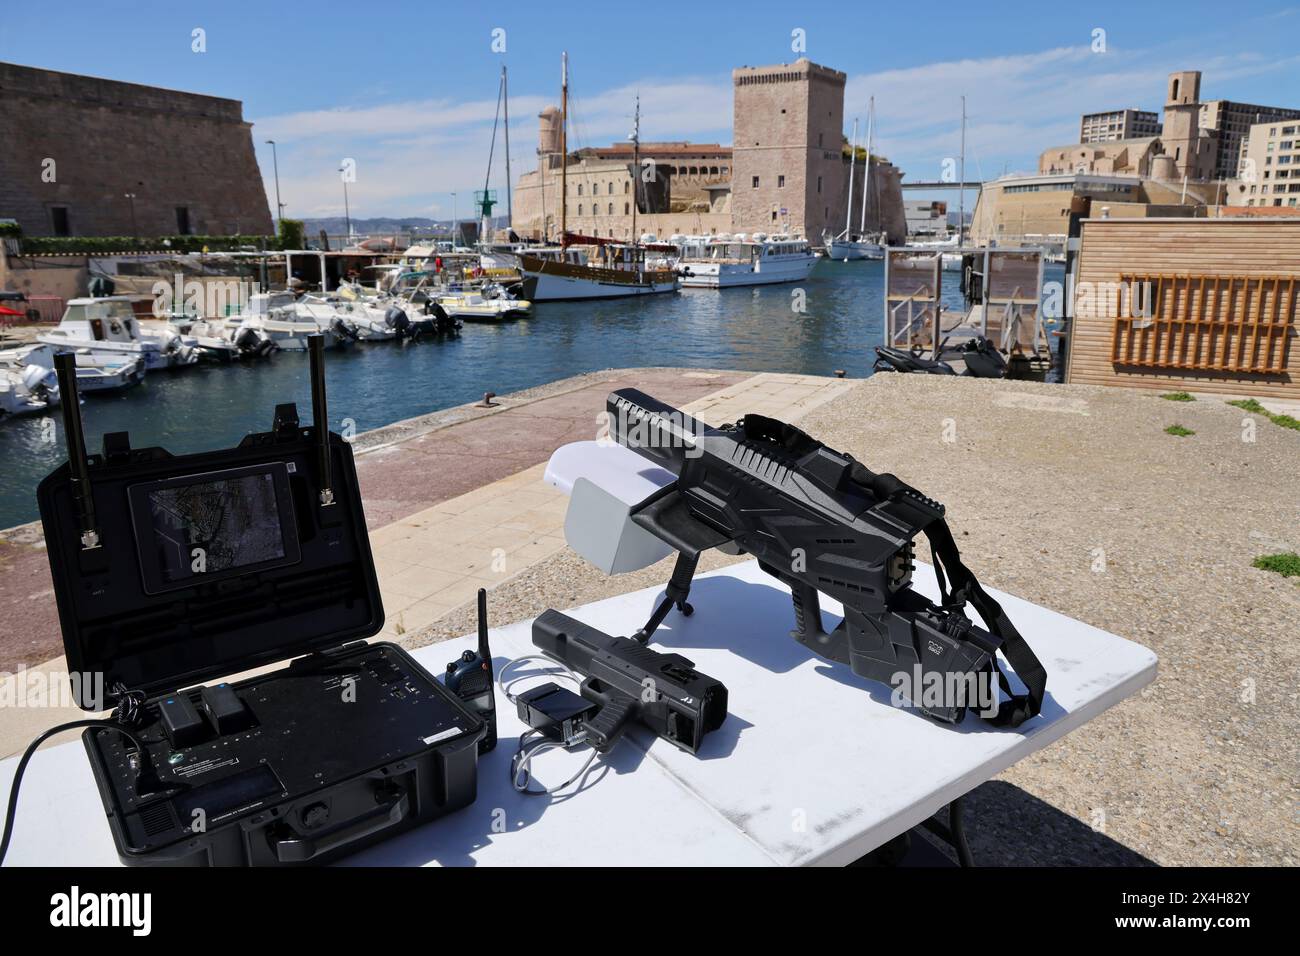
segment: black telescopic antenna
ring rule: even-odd
[[[487,591],[480,587],[477,594],[478,654],[487,672],[490,687],[493,678],[492,663],[492,658],[489,646],[487,615]]]
[[[71,476],[71,489],[83,551],[100,547],[100,537],[97,525],[77,387],[76,356],[71,352],[57,352],[54,357]]]
[[[331,460],[324,364],[324,334],[308,335],[314,429],[318,455],[318,468],[320,483],[319,501],[322,506],[331,506],[334,502],[332,487]]]

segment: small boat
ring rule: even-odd
[[[226,364],[241,357],[240,349],[225,337],[210,330],[203,319],[192,313],[171,312],[157,317],[165,322],[165,327],[181,336],[182,342],[196,352],[200,362]],[[142,329],[147,331],[151,327],[142,323]]]
[[[818,259],[806,239],[786,236],[769,236],[756,232],[751,239],[744,234],[717,237],[698,247],[687,247],[687,254],[678,261],[677,270],[685,287],[721,288],[801,281],[810,275]]]
[[[29,366],[23,369],[0,368],[0,418],[43,412],[57,405],[59,400],[57,378],[51,370],[35,366]]]
[[[494,321],[529,317],[533,306],[530,301],[511,297],[499,285],[488,283],[478,290],[469,289],[453,290],[446,294],[434,297],[434,301],[450,318],[466,321]]]
[[[196,364],[200,356],[172,330],[149,330],[141,327],[132,307],[132,300],[126,296],[70,299],[58,327],[37,335],[38,342],[58,349],[76,351],[85,350],[114,357],[122,363],[140,357],[146,371],[179,368]]]
[[[315,318],[298,313],[296,297],[288,291],[255,294],[249,297],[246,311],[230,319],[239,319],[239,325],[231,340],[238,345],[245,330],[254,333],[258,338],[255,348],[261,348],[263,340],[271,342],[278,349],[289,351],[305,351],[309,348],[308,337],[317,334],[324,334],[326,348],[348,344],[354,339],[331,326],[322,327]]]
[[[78,348],[75,353],[78,391],[82,393],[114,390],[131,387],[143,382],[145,374],[143,359],[138,357],[123,361],[120,357]],[[53,374],[55,347],[47,345],[29,345],[0,351],[0,368],[21,371],[28,368],[41,368]]]
[[[297,301],[297,308],[299,315],[310,317],[322,327],[331,327],[362,342],[393,340],[400,337],[400,332],[386,321],[384,310],[373,305],[374,300],[366,300],[358,298],[346,298],[336,295],[306,294]]]

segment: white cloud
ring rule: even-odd
[[[456,100],[439,97],[256,118],[254,133],[262,155],[268,195],[274,205],[274,184],[265,139],[276,139],[279,152],[282,196],[288,216],[311,218],[344,214],[343,187],[337,169],[344,157],[356,159],[357,181],[347,186],[353,216],[402,215],[449,217],[454,213],[450,191],[458,192],[454,211],[462,217],[470,216],[473,192],[483,186],[497,100]],[[701,138],[729,141],[731,121],[730,83],[687,78],[669,81],[647,80],[596,92],[590,96],[571,94],[570,147],[593,146],[624,140],[632,129],[635,98],[641,96],[642,140]],[[537,112],[558,98],[530,95],[510,98],[511,163],[514,176],[536,166]],[[499,130],[491,185],[505,209],[504,134]]]
[[[849,75],[846,92],[846,131],[855,115],[865,119],[868,96],[875,96],[877,116],[876,150],[902,167],[911,181],[937,179],[943,160],[959,153],[961,94],[967,97],[967,174],[984,178],[1035,167],[1041,150],[1076,139],[1080,113],[1128,106],[1160,110],[1167,73],[1192,67],[1204,71],[1202,96],[1230,98],[1233,83],[1271,73],[1293,76],[1300,57],[1270,59],[1246,53],[1205,56],[1169,48],[1134,50],[1115,48],[1098,55],[1082,44],[1022,54],[952,59],[901,69]],[[344,197],[336,169],[344,156],[357,160],[358,180],[349,187],[353,215],[452,215],[451,190],[458,191],[458,214],[468,216],[474,190],[482,188],[496,100],[439,97],[270,116],[254,121],[269,194],[274,202],[269,148],[260,145],[267,137],[278,140],[283,196],[290,216],[311,217],[342,214]],[[634,98],[641,95],[643,140],[731,141],[732,93],[729,76],[645,80],[583,94],[581,82],[571,96],[570,145],[576,148],[625,140],[631,129]],[[538,111],[557,98],[530,94],[511,98],[511,150],[514,176],[534,167]],[[502,145],[499,137],[492,184],[505,200]],[[1276,98],[1289,102],[1296,97],[1287,91]]]

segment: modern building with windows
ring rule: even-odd
[[[1145,111],[1131,108],[1104,112],[1083,114],[1080,123],[1080,144],[1109,142],[1159,136],[1162,127],[1158,114],[1153,111]]]
[[[1238,178],[1232,189],[1236,203],[1250,207],[1300,207],[1300,120],[1293,119],[1251,125],[1242,145]]]

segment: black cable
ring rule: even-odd
[[[12,781],[2,838],[0,838],[0,865],[2,865],[10,844],[15,818],[20,785],[26,766],[41,743],[59,733],[72,729],[94,727],[117,731],[134,743],[140,755],[141,765],[140,770],[141,776],[150,771],[148,752],[139,738],[120,724],[114,721],[102,719],[85,719],[61,724],[44,731],[30,744],[19,761]]]

